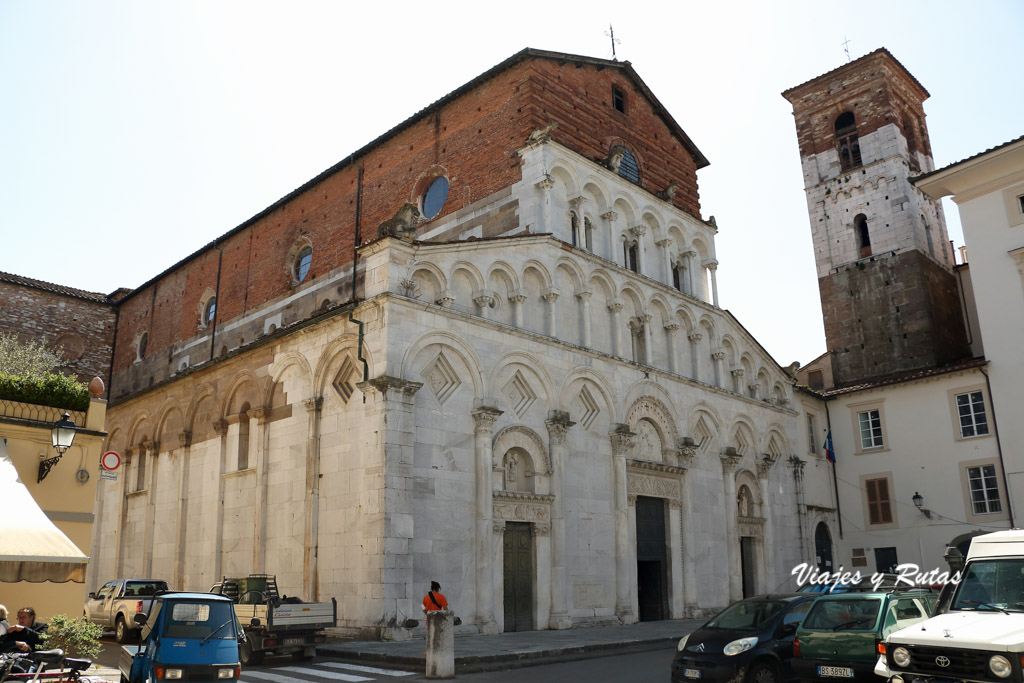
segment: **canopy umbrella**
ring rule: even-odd
[[[20,480],[16,468],[7,451],[5,440],[0,439],[0,500],[4,501],[5,512],[0,520],[0,582],[69,582],[84,583],[86,567],[89,558],[47,517],[25,485]]]

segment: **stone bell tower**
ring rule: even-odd
[[[943,365],[970,356],[941,204],[916,190],[909,178],[934,170],[922,103],[930,94],[884,47],[781,94],[793,105],[808,205],[826,336],[836,386],[846,386],[906,371]]]

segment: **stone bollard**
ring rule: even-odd
[[[455,677],[454,652],[454,616],[450,611],[444,610],[428,612],[426,616],[426,679],[450,679]]]

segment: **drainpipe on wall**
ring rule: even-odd
[[[349,321],[353,322],[358,324],[357,358],[363,364],[363,381],[368,381],[368,364],[363,355],[364,331],[364,322],[354,317],[355,304],[357,297],[357,280],[358,248],[360,244],[360,222],[361,200],[361,188],[363,172],[363,167],[356,163],[352,155],[351,162],[357,169],[357,191],[355,213],[355,221],[352,274],[352,298],[353,306],[349,314]],[[363,398],[364,404],[366,399],[364,394]]]
[[[1015,528],[1014,519],[1010,497],[1010,491],[1005,470],[1005,466],[996,417],[996,411],[994,403],[994,397],[992,393],[989,376],[984,367],[979,367],[980,370],[985,377],[986,381],[986,387],[992,407],[992,417],[993,433],[995,437],[1001,470],[1004,488],[1006,495],[1007,512],[1009,517],[1010,528]]]
[[[218,250],[218,264],[215,291],[215,309],[213,319],[211,322],[211,342],[210,361],[214,360],[215,352],[215,342],[217,321],[217,317],[221,303],[219,299],[219,286],[221,274],[222,255],[223,255],[222,249],[218,246],[216,240],[212,247]]]
[[[833,462],[831,467],[833,480],[838,528],[840,540],[844,539],[841,519],[841,511],[838,490],[836,466]],[[831,422],[828,401],[825,402],[827,424],[829,440],[831,438]],[[830,440],[832,441],[833,454],[835,450],[834,445],[834,440]]]

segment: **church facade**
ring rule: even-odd
[[[827,463],[809,442],[802,406],[821,402],[806,391],[796,396],[791,378],[717,301],[715,221],[701,219],[695,172],[708,162],[627,63],[526,49],[450,94],[120,300],[107,444],[127,460],[118,481],[100,483],[89,581],[136,574],[166,578],[176,587],[204,590],[227,574],[274,573],[283,592],[309,599],[338,598],[340,627],[401,635],[429,580],[438,580],[468,627],[495,632],[702,615],[742,597],[791,585],[790,568],[812,558],[815,528],[836,523]]]

